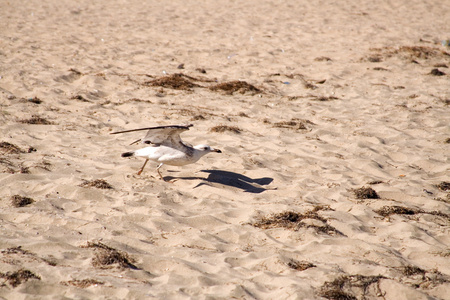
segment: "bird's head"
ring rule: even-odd
[[[204,153],[204,154],[212,152],[221,153],[222,153],[221,150],[213,148],[208,145],[198,145],[193,147],[195,148],[195,149]]]

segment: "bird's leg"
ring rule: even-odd
[[[137,175],[140,175],[145,167],[149,159],[146,159],[143,166],[142,167],[138,172]]]
[[[164,163],[160,163],[156,169],[160,177],[163,181],[165,181],[162,175],[161,174],[159,169],[160,169],[163,164]]]
[[[160,170],[160,167],[164,164],[162,163],[156,168],[158,169],[156,169],[161,179],[166,182],[172,183],[176,181],[177,181],[177,179],[167,180],[165,180],[161,174],[159,168]]]

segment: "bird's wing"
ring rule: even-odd
[[[180,139],[180,133],[187,130],[194,125],[191,124],[187,125],[179,125],[161,126],[144,128],[128,130],[116,132],[110,134],[126,133],[130,132],[147,130],[148,131],[146,135],[142,140],[143,143],[157,145],[162,145],[174,148],[178,148],[182,145],[187,145]]]

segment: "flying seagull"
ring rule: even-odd
[[[140,175],[149,160],[155,161],[160,163],[156,169],[161,179],[164,179],[159,170],[163,164],[177,166],[181,166],[197,162],[201,157],[211,152],[221,153],[221,150],[212,148],[207,145],[201,145],[193,146],[181,140],[180,135],[183,132],[188,130],[194,125],[190,124],[188,125],[177,125],[150,127],[144,128],[121,131],[110,133],[113,134],[126,133],[131,132],[147,130],[146,136],[142,139],[142,143],[150,145],[146,147],[135,151],[126,152],[121,155],[123,157],[130,157],[134,156],[139,157],[143,157],[146,159],[142,167],[137,174]],[[133,144],[140,141],[140,139],[132,143]]]

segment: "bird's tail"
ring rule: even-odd
[[[130,152],[126,152],[121,154],[122,157],[129,157],[134,156],[135,152],[134,154],[134,151]]]

